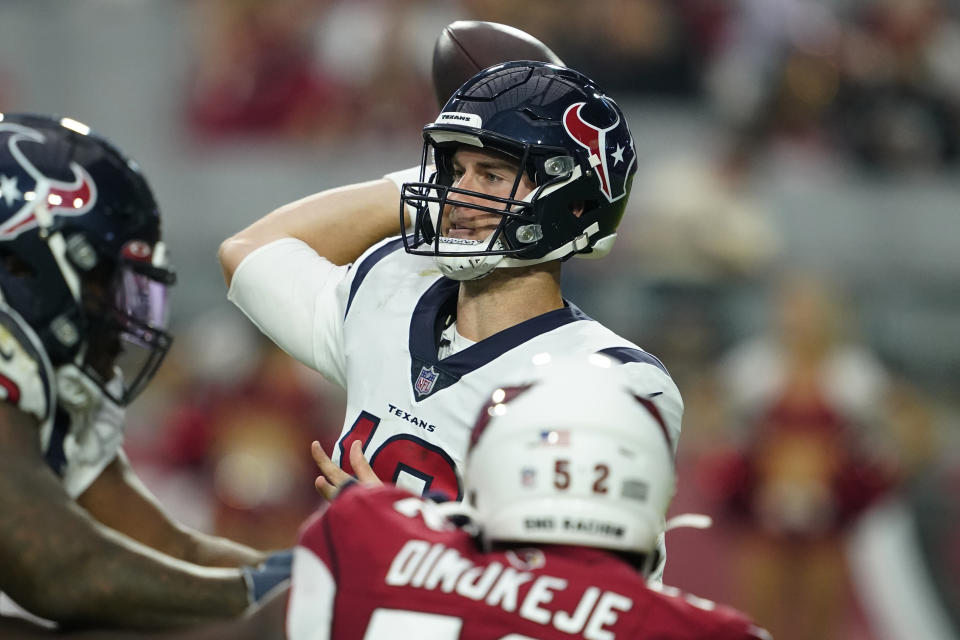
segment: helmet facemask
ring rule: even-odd
[[[591,79],[575,71],[536,61],[515,61],[489,67],[471,78],[452,96],[433,122],[423,127],[424,143],[419,181],[403,187],[401,213],[413,212],[413,232],[408,231],[405,219],[401,220],[406,251],[434,257],[446,276],[460,280],[482,277],[495,268],[527,266],[573,256],[602,257],[609,253],[625,208],[637,163],[635,147],[621,109]],[[482,199],[451,180],[444,164],[450,148],[493,151],[508,155],[535,186],[531,192],[496,192],[501,198]],[[468,195],[476,210],[499,214],[502,219],[489,236],[468,243],[448,241],[442,225],[450,204]]]
[[[533,265],[555,257],[543,258],[543,252],[538,250],[538,243],[544,238],[543,218],[546,208],[540,197],[571,179],[575,162],[561,150],[533,148],[529,145],[513,145],[492,139],[481,140],[477,137],[453,132],[435,131],[426,135],[419,182],[404,184],[401,195],[401,210],[414,210],[413,231],[408,231],[405,218],[401,219],[405,245],[408,253],[433,256],[444,275],[457,280],[477,279],[489,274],[495,268]],[[459,149],[484,151],[515,166],[512,186],[506,195],[495,195],[456,186],[454,157]],[[483,240],[453,237],[449,231],[453,224],[451,213],[456,209],[500,216],[500,220]],[[518,196],[525,187],[530,190],[524,195]]]
[[[84,277],[83,300],[84,317],[87,326],[85,350],[78,358],[81,370],[98,385],[111,400],[124,406],[134,399],[152,378],[170,348],[173,339],[166,330],[168,318],[167,287],[175,281],[175,275],[164,265],[163,245],[160,241],[146,259],[122,258],[106,279],[93,272]],[[145,243],[134,241],[127,244],[147,248]],[[158,255],[159,260],[149,258]]]

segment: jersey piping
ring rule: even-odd
[[[459,286],[457,281],[444,278],[434,283],[421,297],[412,315],[409,331],[409,349],[411,360],[410,375],[416,401],[420,401],[459,381],[461,377],[476,370],[525,342],[567,324],[578,321],[593,321],[576,306],[565,300],[563,308],[547,312],[501,331],[442,360],[438,358],[435,324],[442,307],[456,292]],[[423,393],[417,383],[425,375],[436,376],[431,388]]]
[[[598,353],[615,359],[624,364],[631,362],[646,363],[657,367],[669,376],[670,375],[665,366],[658,358],[647,352],[639,349],[624,347],[611,347],[599,351]]]
[[[356,272],[352,281],[344,314],[345,319],[349,311],[353,300],[362,282],[373,267],[384,258],[398,249],[403,246],[403,238],[397,238],[386,243],[377,249],[363,260],[356,268]]]

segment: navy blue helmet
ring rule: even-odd
[[[402,204],[415,212],[412,231],[404,222],[403,235],[407,252],[438,257],[438,264],[447,275],[460,280],[481,277],[496,267],[520,266],[582,254],[597,258],[609,252],[626,205],[637,164],[634,143],[621,108],[590,79],[577,71],[542,62],[516,61],[489,67],[466,82],[449,100],[436,120],[423,128],[424,148],[419,182],[403,185]],[[510,198],[489,197],[456,187],[452,157],[463,146],[494,151],[513,159],[536,186],[525,198],[515,197],[522,177],[518,175]],[[442,237],[442,216],[453,207],[466,207],[503,216],[498,227],[486,240],[470,242]]]
[[[76,120],[32,114],[0,114],[0,289],[4,303],[17,311],[38,334],[53,365],[76,364],[118,403],[127,404],[149,381],[169,347],[172,338],[166,332],[166,289],[175,281],[160,235],[160,214],[152,192],[138,166],[113,145]]]

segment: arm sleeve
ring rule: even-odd
[[[403,183],[420,182],[420,165],[417,166],[389,173],[383,177],[393,182],[402,196],[403,190]],[[406,204],[406,209],[412,220],[415,219],[417,211],[411,206]],[[433,167],[428,167],[425,179],[429,180],[430,175],[433,171]]]
[[[245,257],[234,274],[227,297],[267,336],[292,357],[318,371],[331,381],[345,387],[345,358],[343,350],[343,322],[351,271],[349,266],[337,266],[319,255],[305,243],[293,238],[283,238],[258,248]]]

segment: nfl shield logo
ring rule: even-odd
[[[433,366],[428,367],[424,366],[421,370],[415,384],[415,389],[420,396],[428,395],[433,389],[438,377],[438,373]]]
[[[533,488],[536,484],[536,470],[531,467],[524,467],[521,471],[521,480],[522,486],[529,488]]]

